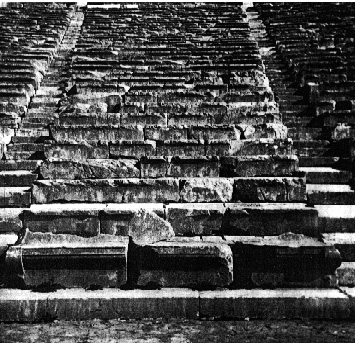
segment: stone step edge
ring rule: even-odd
[[[98,290],[68,289],[47,293],[38,293],[27,290],[11,289],[0,289],[0,322],[45,322],[57,320],[122,319],[161,318],[216,319],[305,319],[349,320],[355,318],[355,289],[342,287],[338,289],[275,289],[271,290],[251,289],[201,291],[179,288],[165,288],[158,290],[128,290],[108,289]]]

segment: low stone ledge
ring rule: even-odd
[[[200,292],[200,315],[203,317],[210,317],[226,319],[243,319],[247,318],[254,319],[327,319],[339,320],[342,319],[349,319],[353,311],[349,297],[338,290],[332,289],[327,290],[323,289],[288,289],[266,290],[242,290],[210,291]]]

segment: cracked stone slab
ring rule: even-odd
[[[41,204],[57,202],[103,202],[107,203],[111,202],[116,203],[145,203],[150,202],[163,203],[169,201],[175,202],[179,201],[179,184],[178,180],[170,178],[160,180],[148,179],[120,179],[98,180],[76,180],[36,181],[32,187],[33,203],[37,204]]]
[[[49,159],[58,160],[81,161],[85,161],[89,159],[109,159],[109,149],[108,145],[100,145],[78,144],[61,144],[59,145],[48,146],[45,150],[45,156]]]

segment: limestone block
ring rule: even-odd
[[[56,142],[61,143],[71,143],[94,142],[114,142],[122,140],[138,140],[142,141],[144,139],[143,128],[141,127],[112,127],[108,126],[104,127],[94,127],[90,126],[86,127],[82,126],[62,127],[51,126],[51,132],[53,137]]]
[[[28,187],[0,187],[0,207],[16,207],[14,208],[28,207],[31,203],[31,195],[30,188]]]
[[[205,146],[201,142],[194,140],[190,140],[186,141],[157,141],[156,150],[156,156],[186,156],[197,157],[205,155]]]
[[[92,179],[125,178],[136,178],[140,176],[140,170],[137,168],[138,160],[132,159],[122,159],[118,160],[108,159],[90,159],[81,162],[77,161],[47,161],[42,164],[40,168],[40,173],[43,179]]]
[[[167,125],[167,114],[160,114],[156,113],[148,114],[136,114],[136,115],[129,113],[122,113],[121,116],[121,124],[124,125],[139,125],[144,127],[149,126],[156,126],[163,127]]]
[[[175,202],[179,200],[179,185],[177,180],[169,178],[160,180],[150,179],[127,179],[93,180],[86,180],[36,181],[32,189],[33,203],[38,204],[42,204],[56,202],[102,202],[125,203],[165,202],[170,201]]]
[[[0,231],[1,233],[10,232],[19,232],[22,228],[22,224],[21,215],[24,209],[22,208],[3,208],[1,209],[0,210]]]
[[[50,146],[45,149],[45,155],[48,159],[59,160],[80,161],[84,161],[88,159],[109,159],[109,147],[106,145],[99,145],[77,144],[60,144],[56,145]]]
[[[114,235],[125,236],[129,235],[128,229],[130,223],[135,215],[141,210],[154,214],[165,220],[165,213],[164,209],[163,204],[153,203],[143,203],[141,204],[108,204],[104,210],[100,212],[100,223],[101,233]]]
[[[86,237],[97,236],[100,232],[99,212],[105,209],[105,205],[103,204],[50,204],[46,204],[44,205],[33,205],[28,209],[23,212],[23,226],[33,232],[48,232],[56,234],[70,234]]]
[[[27,230],[23,239],[20,245],[12,246],[8,249],[6,257],[6,265],[10,274],[19,270],[23,273],[19,275],[27,287],[33,287],[45,284],[50,284],[59,285],[65,287],[80,287],[87,288],[91,286],[108,287],[118,287],[125,283],[127,279],[127,260],[128,238],[107,235],[103,235],[87,238],[71,235],[44,233],[33,233]]]
[[[180,181],[181,185],[181,190],[180,194],[182,202],[229,202],[232,200],[233,190],[233,179],[221,178],[210,178],[196,179],[193,178],[189,179],[183,179]]]
[[[169,175],[168,174],[168,170],[170,163],[169,164],[169,159],[165,159],[164,157],[142,157],[140,161],[141,169],[141,177],[144,178],[157,178],[171,176]]]
[[[166,206],[167,220],[172,226],[176,235],[178,236],[207,235],[218,234],[222,226],[223,217],[226,210],[225,206],[222,204],[170,204]]]
[[[323,233],[322,237],[325,243],[329,244],[333,244],[340,252],[342,258],[344,262],[355,262],[355,234],[353,233]]]
[[[280,319],[278,320],[303,318],[316,319],[337,319],[341,318],[346,319],[350,317],[351,311],[350,301],[347,295],[336,289],[253,289],[249,290],[245,289],[235,290],[207,291],[200,292],[200,314],[202,317],[229,318],[236,318],[244,320],[245,318],[256,319]]]
[[[234,179],[234,190],[233,199],[234,201],[249,202],[306,202],[306,182],[305,178],[299,177],[259,177],[249,178],[239,177]]]
[[[204,286],[214,287],[217,286],[227,286],[233,281],[232,256],[230,248],[225,244],[220,243],[218,244],[206,242],[202,242],[198,239],[186,238],[174,238],[176,239],[138,247],[137,282],[137,286],[144,286],[148,284],[152,284],[159,285],[163,287],[189,287],[194,288]]]
[[[121,119],[120,114],[114,113],[96,114],[98,113],[84,113],[82,114],[62,114],[59,116],[58,123],[61,126],[65,125],[66,126],[92,126],[90,127],[108,125],[112,126],[116,126],[120,125]]]
[[[220,164],[218,156],[210,157],[206,157],[202,156],[198,158],[194,158],[179,156],[172,158],[167,172],[167,176],[176,177],[209,177],[207,178],[219,177],[220,171]]]
[[[201,127],[192,127],[189,131],[190,138],[199,140],[203,139],[208,140],[239,140],[241,136],[241,132],[236,127],[232,126],[223,126],[217,125],[219,126]]]
[[[188,138],[188,129],[183,127],[148,127],[144,129],[145,133],[145,139],[151,140],[170,141],[186,141]]]
[[[223,222],[221,226],[221,231],[224,235],[249,236],[264,236],[278,235],[289,232],[297,233],[315,237],[320,233],[321,229],[318,225],[318,213],[316,209],[307,207],[305,204],[255,204],[225,204],[225,213],[223,218]]]
[[[121,142],[110,144],[110,158],[131,157],[140,158],[144,156],[154,156],[156,153],[156,142],[152,141],[125,141]]]
[[[236,287],[240,288],[259,287],[332,287],[336,286],[335,270],[341,265],[341,257],[339,252],[332,244],[324,243],[320,240],[304,236],[299,234],[286,233],[279,236],[250,237],[236,236],[225,236],[226,242],[230,244],[233,250],[234,264],[234,278]]]
[[[273,176],[290,176],[299,170],[298,157],[295,155],[283,156],[256,155],[258,156],[237,156],[223,157],[221,160],[221,172],[223,176],[239,176],[243,177],[264,176],[268,175]]]

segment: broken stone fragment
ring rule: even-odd
[[[144,209],[140,209],[135,213],[133,217],[128,224],[128,234],[132,239],[134,243],[139,245],[150,244],[155,243],[159,241],[166,240],[175,236],[174,230],[169,222],[163,219],[153,212],[148,211]]]
[[[229,202],[232,200],[233,190],[233,179],[229,179],[225,178],[221,179],[217,178],[213,178],[195,179],[194,178],[182,180],[182,188],[180,194],[182,202]]]

